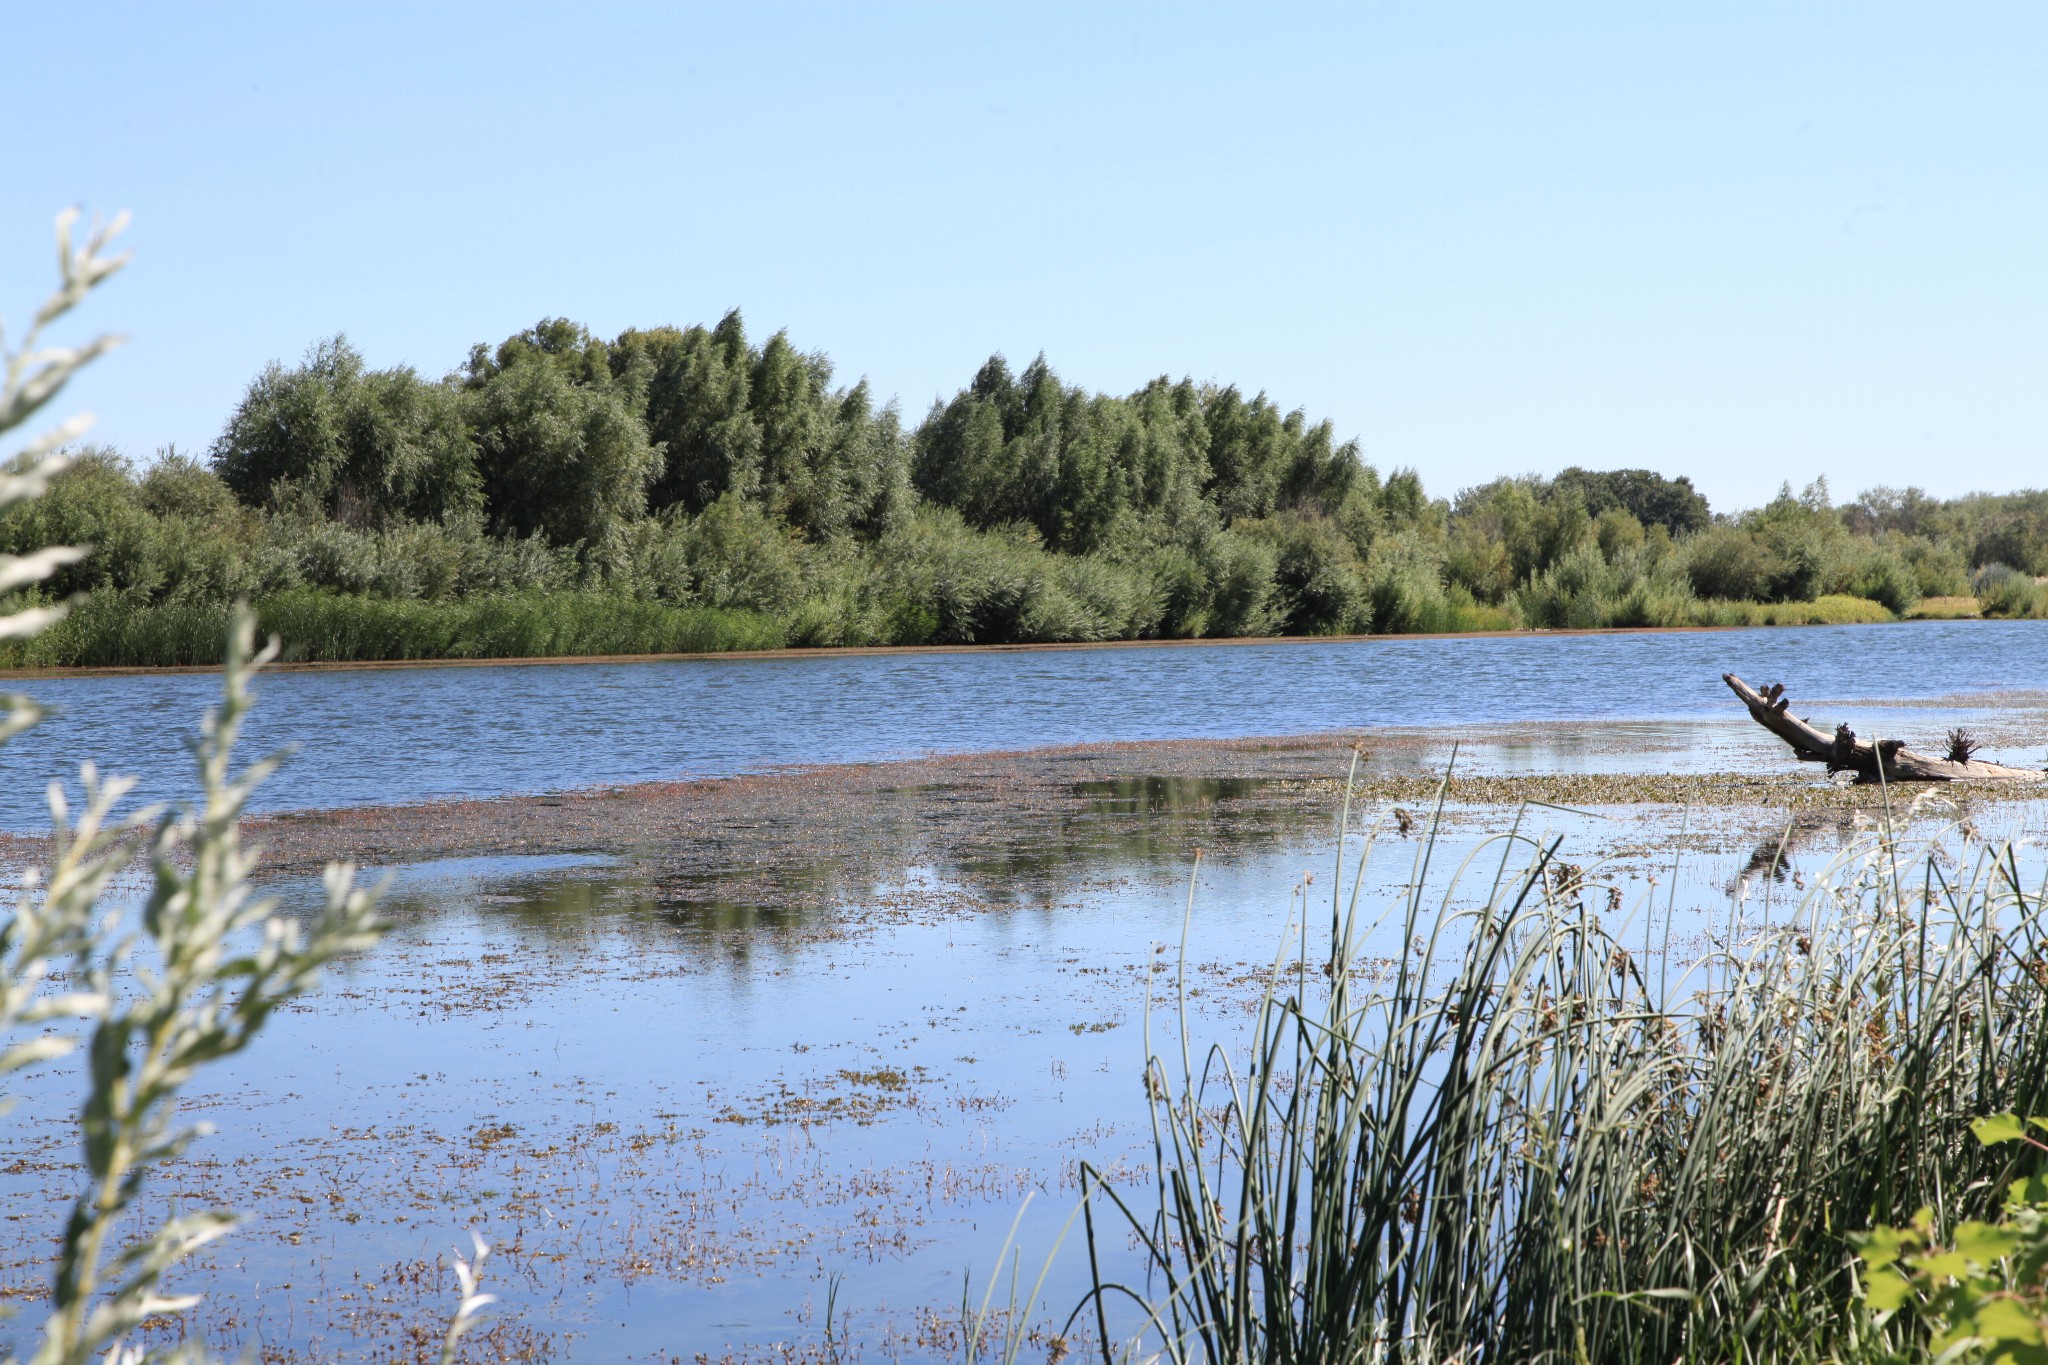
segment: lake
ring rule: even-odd
[[[291,673],[266,678],[250,746],[300,745],[264,803],[290,810],[748,773],[761,776],[645,798],[671,824],[621,825],[615,839],[571,831],[531,853],[448,856],[397,865],[385,944],[339,967],[249,1052],[212,1072],[188,1108],[221,1129],[154,1185],[151,1214],[217,1200],[251,1215],[185,1279],[209,1292],[197,1328],[223,1350],[260,1345],[265,1359],[390,1359],[387,1343],[434,1331],[453,1303],[447,1258],[475,1231],[495,1247],[485,1286],[502,1298],[476,1358],[823,1360],[828,1306],[847,1359],[953,1359],[963,1289],[978,1298],[1015,1221],[1025,1289],[1053,1256],[1031,1359],[1043,1359],[1087,1279],[1076,1235],[1059,1245],[1086,1159],[1144,1198],[1150,1149],[1141,1067],[1179,1025],[1170,1001],[1191,889],[1189,1028],[1197,1046],[1240,1047],[1271,964],[1294,959],[1361,838],[1339,850],[1335,815],[1347,744],[1113,747],[1105,742],[1362,732],[1385,786],[1356,813],[1382,833],[1364,882],[1369,905],[1397,904],[1424,844],[1395,825],[1460,746],[1459,768],[1513,782],[1570,778],[1591,804],[1453,800],[1425,879],[1446,908],[1472,903],[1457,867],[1494,859],[1510,831],[1550,834],[1620,900],[1609,927],[1685,966],[1733,924],[1775,923],[1869,819],[1745,718],[1718,674],[1784,680],[1823,717],[1928,743],[1966,723],[2008,762],[2041,761],[2048,624],[1975,622],[1863,628]],[[203,707],[217,680],[182,676],[37,681],[30,690],[66,713],[5,754],[9,826],[34,828],[30,789],[75,756],[142,774],[154,797],[180,790],[181,756],[164,734]],[[30,1079],[7,1129],[0,1295],[31,1301],[71,1185],[73,1080],[59,1071]],[[2048,802],[1961,794],[1984,838],[2042,839]],[[1056,744],[1098,746],[1044,758],[931,760],[803,775],[775,768]],[[1770,777],[1773,803],[1673,804],[1729,773]],[[295,873],[270,882],[291,910],[311,903],[313,879]],[[1369,935],[1369,954],[1406,953],[1397,921]],[[506,804],[504,820],[551,818],[552,803]]]

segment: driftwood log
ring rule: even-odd
[[[1732,673],[1724,675],[1724,681],[1744,703],[1755,721],[1790,745],[1797,760],[1825,764],[1830,772],[1853,772],[1859,782],[1964,781],[1968,780],[2039,781],[2048,775],[2040,770],[2009,767],[1970,758],[1939,758],[1914,752],[1895,739],[1880,739],[1874,743],[1858,740],[1847,724],[1839,725],[1832,734],[1790,714],[1783,684],[1772,684],[1760,692]],[[1972,746],[1961,745],[1966,754]]]

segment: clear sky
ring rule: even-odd
[[[708,321],[739,305],[757,337],[781,328],[917,415],[998,349],[1020,364],[1042,350],[1068,382],[1123,392],[1160,373],[1232,382],[1330,420],[1380,467],[1415,466],[1436,495],[1503,473],[1638,465],[1690,476],[1723,511],[1824,473],[1840,497],[1882,481],[1949,493],[2048,484],[2048,6],[1778,4],[1024,5],[53,5],[0,0],[9,135],[0,162],[0,309],[18,322],[50,282],[49,222],[62,205],[133,209],[135,265],[91,305],[88,320],[135,338],[74,388],[107,439],[142,457],[164,442],[203,450],[255,371],[340,330],[376,365],[409,363],[432,375],[542,316],[568,315],[607,335],[625,326]]]

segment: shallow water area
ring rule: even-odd
[[[1332,812],[1220,828],[1231,807],[1263,798],[1261,783],[1139,774],[1084,784],[1088,819],[1055,833],[1027,827],[1004,866],[910,864],[807,913],[713,893],[672,898],[658,867],[630,856],[479,857],[400,867],[388,892],[392,935],[280,1020],[256,1050],[222,1068],[189,1107],[221,1128],[161,1182],[149,1212],[211,1200],[249,1211],[249,1225],[186,1277],[211,1291],[198,1325],[219,1346],[262,1342],[266,1359],[377,1358],[378,1343],[434,1332],[450,1307],[447,1259],[475,1232],[493,1245],[489,1288],[504,1300],[474,1358],[767,1359],[824,1353],[826,1299],[843,1355],[868,1359],[946,1359],[956,1351],[963,1274],[987,1275],[1015,1218],[1027,1288],[1075,1205],[1079,1160],[1118,1174],[1128,1197],[1144,1198],[1149,1156],[1141,1071],[1148,992],[1155,1050],[1173,1037],[1183,922],[1189,923],[1186,1001],[1195,1045],[1238,1046],[1274,968],[1305,974],[1329,919],[1338,853]],[[1749,926],[1779,920],[1867,813],[1788,820],[1780,813],[1701,807],[1674,830],[1666,807],[1589,810],[1448,806],[1426,873],[1429,915],[1480,901],[1500,860],[1555,837],[1591,887],[1624,893],[1612,925],[1680,969],[1724,940],[1732,896]],[[1,1178],[13,1221],[0,1292],[31,1298],[67,1184],[69,1088],[46,1076],[27,1088],[27,1133]],[[1378,835],[1363,887],[1368,919],[1399,903],[1426,846],[1384,804],[1353,813]],[[1058,1253],[1034,1322],[1056,1335],[1087,1283],[1081,1248],[1071,1239]],[[2042,834],[2042,803],[2010,802],[1971,812],[1985,839]],[[1366,938],[1366,981],[1409,950],[1397,915]],[[314,902],[311,879],[276,884],[290,908]]]

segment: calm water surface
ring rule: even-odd
[[[1306,733],[1358,727],[1730,714],[1722,673],[1791,682],[1795,698],[1917,698],[1986,690],[2048,688],[2048,622],[1955,622],[1651,634],[1411,639],[1245,646],[739,659],[652,663],[355,670],[270,676],[247,732],[252,752],[295,744],[298,756],[259,796],[259,809],[291,809],[506,793],[728,773],[778,764],[862,761],[924,752],[1006,749],[1080,742]],[[41,680],[26,689],[60,714],[0,751],[0,827],[20,830],[44,824],[43,786],[90,757],[104,770],[137,774],[149,800],[183,793],[191,766],[180,741],[217,692],[217,678],[187,675]]]

